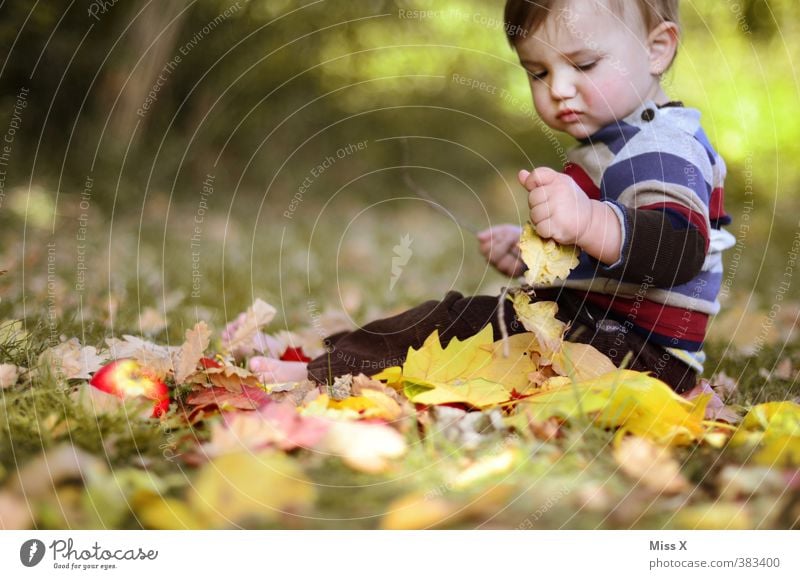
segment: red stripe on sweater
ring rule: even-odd
[[[592,180],[582,167],[574,163],[567,163],[564,167],[564,173],[572,178],[587,195],[592,199],[601,200],[601,190]]]
[[[724,188],[720,187],[712,191],[709,203],[709,215],[711,220],[717,220],[728,216],[724,209]]]
[[[705,338],[709,316],[703,313],[682,308],[661,304],[644,299],[639,300],[590,292],[585,295],[587,300],[612,312],[621,318],[629,321],[636,326],[669,338],[702,343]]]

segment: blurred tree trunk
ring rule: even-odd
[[[110,128],[113,140],[123,146],[127,143],[131,132],[140,118],[137,112],[143,105],[148,94],[153,88],[159,75],[167,64],[174,56],[175,46],[185,20],[182,16],[171,22],[187,6],[188,0],[139,0],[133,3],[130,13],[131,19],[145,7],[134,23],[129,33],[130,38],[122,71],[132,71],[123,91],[122,87],[128,75],[115,74],[114,97],[122,90]]]

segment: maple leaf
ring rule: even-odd
[[[178,384],[182,383],[188,376],[195,372],[198,364],[201,359],[206,348],[208,348],[211,334],[205,322],[201,321],[196,324],[193,329],[186,331],[185,335],[186,339],[177,355],[177,362],[175,368],[175,379]]]
[[[535,334],[538,341],[538,351],[547,361],[551,360],[554,354],[560,350],[567,325],[555,317],[558,307],[556,303],[544,301],[532,302],[527,294],[520,291],[508,296],[511,300],[517,316],[527,330]]]
[[[442,348],[437,329],[429,336],[418,350],[410,348],[403,367],[389,368],[372,377],[376,379],[386,379],[390,385],[402,389],[411,402],[430,405],[459,402],[478,408],[484,408],[508,400],[511,392],[521,381],[519,376],[510,380],[511,386],[493,381],[500,379],[512,369],[518,369],[521,376],[525,376],[534,365],[529,361],[521,360],[519,346],[526,338],[515,340],[515,358],[502,359],[502,348],[493,346],[493,329],[489,324],[478,333],[462,341],[454,337],[446,348]]]
[[[529,269],[524,273],[527,284],[534,286],[551,286],[556,279],[566,279],[572,269],[576,267],[579,262],[578,258],[579,250],[576,246],[569,246],[561,245],[551,240],[543,240],[535,231],[532,225],[529,221],[524,227],[519,244],[522,259]]]

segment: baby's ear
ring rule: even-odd
[[[660,24],[649,33],[648,40],[648,44],[650,63],[650,73],[655,76],[660,76],[668,70],[674,59],[676,54],[680,37],[680,30],[678,25],[673,22],[665,21]]]

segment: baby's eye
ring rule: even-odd
[[[538,81],[542,80],[546,77],[547,73],[546,69],[545,71],[541,71],[537,72],[528,71],[528,73],[532,80]]]
[[[593,69],[598,63],[598,61],[594,61],[580,65],[576,65],[576,67],[579,71],[586,72],[587,72]]]

